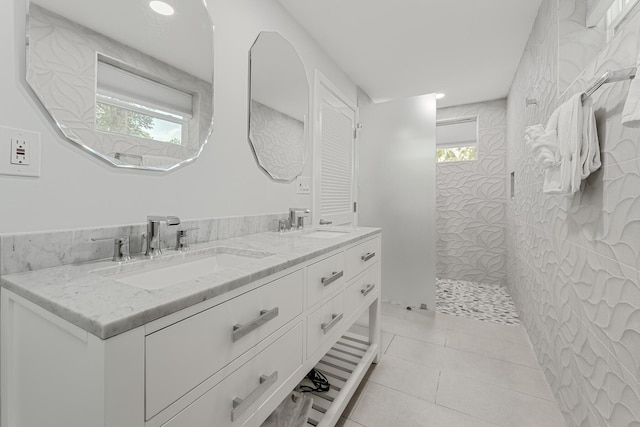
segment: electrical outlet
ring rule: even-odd
[[[38,177],[40,176],[40,133],[31,131],[0,126],[0,174],[7,175]]]
[[[11,138],[11,163],[17,165],[30,165],[30,146],[27,140],[23,138]]]
[[[311,182],[310,177],[306,176],[298,176],[296,182],[296,193],[299,194],[310,194],[310,186]]]

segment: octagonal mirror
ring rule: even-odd
[[[250,50],[250,87],[249,138],[259,165],[275,180],[290,181],[302,173],[308,157],[309,147],[308,128],[307,124],[309,107],[309,87],[304,66],[293,45],[277,32],[261,32]]]
[[[198,157],[212,132],[213,104],[213,25],[203,0],[167,0],[163,2],[143,0],[30,0],[28,4],[27,49],[27,81],[66,138],[111,164],[119,167],[167,171],[188,163]]]

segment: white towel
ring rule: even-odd
[[[640,77],[636,76],[631,82],[631,83],[622,114],[622,126],[631,127],[635,128],[640,127]],[[640,53],[636,66],[640,68]]]
[[[542,169],[546,169],[557,165],[560,161],[556,157],[557,152],[556,148],[557,140],[557,135],[555,130],[547,133],[545,129],[540,123],[536,125],[530,126],[525,130],[525,139],[534,157],[535,162],[541,165]]]
[[[543,187],[543,192],[553,194],[572,194],[580,190],[580,182],[601,166],[599,146],[591,99],[587,98],[583,104],[581,100],[581,94],[576,94],[552,113],[545,129],[540,125],[531,126],[526,129],[525,135],[535,160],[545,171],[545,177]]]

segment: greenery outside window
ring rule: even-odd
[[[193,116],[193,95],[155,81],[131,68],[98,54],[96,109],[96,130],[179,145],[186,145],[188,141],[188,129],[189,121]]]
[[[122,100],[99,93],[97,97],[96,108],[96,129],[101,131],[132,136],[180,145],[186,140],[186,135],[187,124],[184,117]]]
[[[477,159],[477,116],[438,120],[436,124],[436,161],[439,163],[449,162],[472,161]]]

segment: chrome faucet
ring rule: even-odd
[[[302,208],[289,208],[289,228],[291,230],[304,228],[305,223],[303,218],[309,218],[311,213],[310,209]]]
[[[146,248],[145,255],[150,258],[157,256],[162,254],[160,232],[160,223],[165,222],[168,226],[179,225],[181,220],[175,216],[147,216],[147,232],[145,236],[146,244]]]
[[[114,246],[114,250],[112,259],[114,262],[118,262],[127,261],[131,260],[130,251],[130,240],[129,236],[124,236],[116,238],[92,238],[91,240],[95,242],[108,240],[113,241]]]

